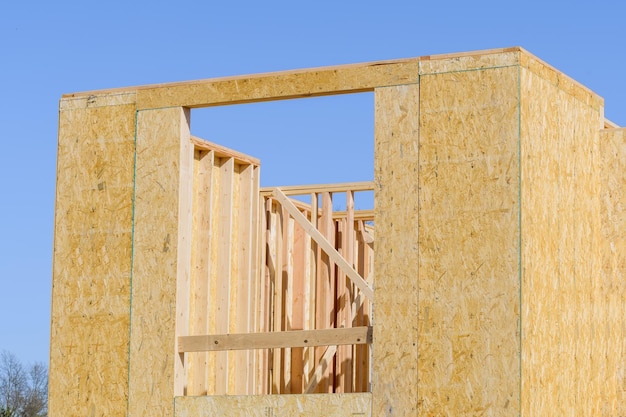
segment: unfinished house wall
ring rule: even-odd
[[[50,416],[96,416],[283,415],[421,415],[623,415],[625,398],[626,350],[623,208],[625,132],[603,119],[602,99],[518,47],[498,50],[75,94],[61,99],[53,290],[50,381]],[[373,182],[301,187],[259,188],[260,160],[190,136],[190,108],[369,91],[375,92],[375,162]],[[374,188],[374,213],[354,210],[354,193]],[[333,195],[345,195],[346,211],[333,209]]]
[[[185,375],[182,359],[175,349],[176,335],[186,331],[186,322],[177,318],[188,313],[183,303],[187,300],[190,277],[191,229],[193,153],[189,130],[189,110],[174,108],[138,111],[137,124],[133,256],[131,304],[129,388],[128,415],[169,415],[172,411],[172,396],[183,394]]]
[[[529,58],[527,66],[521,68],[522,100],[522,251],[522,283],[522,386],[524,398],[523,411],[528,415],[555,413],[562,415],[601,415],[601,399],[606,379],[599,364],[607,359],[599,357],[607,340],[596,333],[606,311],[598,297],[601,284],[601,217],[598,194],[604,180],[598,174],[597,166],[599,135],[604,123],[601,99],[544,65]]]
[[[460,414],[519,415],[519,365],[520,359],[519,326],[519,180],[518,176],[519,124],[519,100],[518,67],[494,62],[460,71],[433,65],[420,77],[419,200],[419,260],[418,409],[423,414]]]
[[[376,292],[374,340],[385,340],[385,348],[373,348],[373,392],[379,393],[373,397],[372,415],[416,415],[418,380],[417,363],[418,325],[417,321],[418,297],[417,287],[419,274],[417,261],[418,257],[418,197],[419,111],[419,84],[378,88],[375,92],[375,193],[376,235],[375,268],[377,276],[375,283]]]
[[[49,397],[48,409],[51,416],[90,415],[125,416],[128,397],[129,304],[132,239],[133,158],[135,119],[134,93],[62,100],[59,111],[59,125],[52,298]]]
[[[602,248],[601,271],[600,278],[597,282],[597,301],[596,306],[603,314],[599,319],[593,336],[597,342],[604,343],[594,349],[597,367],[591,374],[601,387],[599,415],[626,415],[626,316],[624,312],[626,304],[626,204],[626,129],[615,129],[602,130],[599,140],[599,153],[595,167],[602,182],[598,196],[600,200]]]

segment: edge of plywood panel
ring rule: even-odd
[[[575,97],[589,106],[597,110],[601,109],[604,105],[603,98],[584,85],[565,74],[554,67],[525,50],[520,49],[519,65],[538,75],[567,93]]]
[[[176,354],[176,332],[183,333],[187,331],[188,319],[188,292],[190,275],[191,243],[191,204],[194,151],[189,138],[189,110],[178,108],[170,108],[139,112],[137,117],[136,172],[132,284],[128,415],[171,415],[173,396],[183,394],[186,377],[181,355]]]
[[[475,70],[497,67],[513,66],[519,64],[519,56],[520,48],[514,46],[513,48],[499,49],[454,54],[450,54],[427,56],[420,57],[419,62],[419,72],[420,76],[425,75],[452,72]]]
[[[110,416],[125,416],[128,391],[128,330],[130,323],[129,302],[132,235],[133,158],[135,114],[132,100],[120,103],[113,99],[101,99],[98,108],[86,107],[66,108],[60,103],[54,224],[54,252],[53,256],[48,415],[56,417],[69,414],[82,415],[91,409]],[[108,393],[102,393],[101,379],[108,381]]]
[[[551,70],[521,67],[522,109],[521,113],[522,231],[522,414],[534,415],[553,414],[599,415],[602,395],[603,361],[597,352],[605,350],[606,340],[597,332],[606,314],[599,301],[601,260],[600,217],[600,203],[596,193],[602,188],[597,166],[599,151],[599,131],[604,124],[603,109],[581,87],[561,81]]]
[[[626,269],[626,151],[626,128],[601,130],[600,135],[600,153],[599,164],[602,182],[602,188],[600,192],[602,228],[602,283],[599,301],[605,308],[605,323],[599,329],[600,336],[606,338],[605,352],[598,352],[606,358],[604,388],[602,392],[602,412],[606,415],[626,415],[626,318],[624,311],[626,304],[626,280],[624,276]]]
[[[59,102],[59,111],[92,108],[129,104],[136,104],[136,92],[129,92],[109,93],[103,92],[96,94],[90,94],[86,96],[70,97],[64,97]]]
[[[371,416],[371,407],[372,393],[356,393],[352,394],[302,394],[247,396],[217,396],[195,397],[175,397],[175,417],[192,417],[226,415],[232,417],[289,417],[296,416],[309,417],[327,416],[325,417]]]
[[[124,96],[128,94],[135,96],[139,109],[179,106],[200,107],[319,96],[370,91],[378,87],[416,83],[419,75],[503,66],[521,65],[542,74],[573,94],[582,97],[593,107],[602,106],[602,99],[589,89],[528,52],[520,47],[514,47],[448,54],[430,55],[413,58],[381,61],[255,74],[119,88],[63,94],[62,106],[74,106],[97,105],[100,96],[120,97],[119,100],[125,100]]]
[[[419,137],[419,164],[417,178],[419,216],[415,219],[419,229],[419,254],[414,257],[419,266],[418,283],[419,298],[418,389],[419,394],[418,411],[426,415],[484,415],[519,416],[519,316],[519,233],[519,84],[518,66],[505,65],[466,71],[446,72],[420,77]],[[379,251],[380,233],[385,234],[376,218],[376,244]],[[407,233],[400,229],[395,234]]]
[[[418,244],[419,237],[418,224],[419,205],[418,198],[420,84],[380,88],[375,90],[375,184],[376,250],[374,255],[376,303],[374,307],[374,331],[372,384],[373,400],[373,414],[377,416],[400,414],[405,415],[417,414],[418,400]]]

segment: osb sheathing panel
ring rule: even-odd
[[[128,414],[132,416],[163,416],[172,415],[175,384],[184,381],[175,344],[177,330],[180,334],[187,329],[176,329],[176,317],[180,316],[178,323],[186,324],[187,305],[177,306],[177,297],[184,300],[189,278],[189,268],[191,253],[191,202],[193,170],[193,150],[189,137],[188,112],[178,108],[138,112],[137,131],[137,155],[135,209],[134,218],[134,257],[132,275],[132,306],[129,381],[130,393]]]
[[[437,55],[430,57],[420,57],[419,68],[419,75],[425,75],[439,73],[454,72],[483,69],[487,68],[515,66],[519,63],[520,48],[511,48],[507,49],[499,49],[488,51],[481,51],[473,53],[469,53],[442,55]]]
[[[418,271],[418,199],[419,105],[420,89],[418,84],[381,88],[375,90],[375,188],[376,248],[374,257],[376,276],[374,285],[377,296],[374,313],[374,337],[372,389],[374,393],[372,415],[376,416],[395,415],[415,415],[417,407],[418,381],[417,364],[418,346],[417,319],[418,295],[417,289]]]
[[[518,157],[519,129],[518,70],[516,66],[420,76],[420,106],[419,173],[416,179],[419,184],[419,276],[418,411],[426,415],[476,415],[519,416],[519,261],[519,196]],[[378,326],[378,305],[375,318]]]
[[[520,65],[529,71],[539,76],[549,83],[557,87],[564,92],[576,98],[583,103],[597,110],[601,110],[604,105],[604,100],[594,92],[553,67],[527,52],[522,50],[520,54],[519,61]]]
[[[598,352],[606,369],[606,377],[602,393],[601,415],[614,416],[626,415],[626,314],[624,313],[626,304],[626,146],[626,129],[612,129],[600,132],[598,167],[602,182],[602,187],[599,195],[601,207],[602,231],[602,269],[600,297],[600,304],[606,308],[603,324],[598,328],[599,336],[606,339],[605,351]]]
[[[311,417],[315,416],[336,417],[348,417],[359,416],[368,417],[376,414],[370,413],[372,395],[368,393],[360,393],[356,394],[318,394],[304,395],[300,394],[284,395],[242,396],[177,397],[175,401],[175,417],[211,417],[215,416],[244,417],[290,417],[294,416]]]
[[[605,396],[607,340],[602,330],[606,324],[606,312],[602,296],[602,275],[601,207],[598,192],[603,188],[598,166],[599,148],[599,130],[603,125],[603,113],[584,97],[550,78],[545,78],[523,67],[521,73],[522,105],[521,109],[522,259],[522,415],[601,415]]]
[[[605,374],[601,408],[603,415],[626,415],[626,322],[624,313],[626,302],[626,280],[624,274],[626,270],[626,220],[624,191],[626,186],[625,168],[626,162],[626,129],[612,129],[601,132],[599,145],[600,149],[599,165],[602,184],[600,196],[602,227],[602,277],[600,281],[600,303],[605,307],[604,322],[598,329],[599,335],[607,341],[603,352],[599,352],[599,357],[604,358]]]
[[[49,416],[125,416],[128,388],[128,344],[130,280],[132,198],[133,188],[133,159],[135,112],[133,103],[118,105],[119,101],[110,102],[101,97],[92,99],[73,100],[70,107],[64,100],[60,103],[57,172],[57,184],[53,272],[51,344],[49,390]],[[132,102],[133,97],[124,96],[122,102]]]
[[[415,82],[418,74],[418,59],[409,59],[397,61],[379,62],[312,69],[301,71],[290,71],[257,75],[204,80],[181,83],[175,83],[139,89],[137,102],[139,109],[157,108],[167,106],[182,106],[197,107],[254,102],[293,98],[297,98],[370,91],[379,86],[396,85]]]

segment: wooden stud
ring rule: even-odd
[[[251,321],[252,303],[252,296],[250,292],[253,287],[254,278],[252,269],[253,253],[253,218],[257,214],[253,202],[256,198],[253,194],[255,177],[254,176],[254,167],[250,165],[240,165],[239,178],[239,187],[237,257],[237,277],[236,284],[237,288],[235,301],[236,313],[235,332],[243,333],[252,331]],[[248,381],[252,376],[249,372],[249,366],[252,362],[252,354],[248,352],[241,352],[234,355],[236,363],[235,367],[236,371],[234,393],[239,394],[246,394],[248,390]]]
[[[210,294],[209,287],[211,272],[211,238],[213,182],[212,176],[214,163],[214,152],[196,150],[195,167],[193,213],[193,228],[192,277],[191,302],[190,334],[206,334],[210,331],[208,319],[209,315]],[[188,395],[206,395],[208,391],[208,368],[208,355],[203,352],[188,356],[189,365],[191,371],[188,389]]]
[[[315,392],[318,386],[325,376],[329,374],[329,369],[332,365],[331,361],[332,361],[337,351],[337,345],[331,345],[326,348],[323,353],[318,364],[315,369],[313,375],[305,389],[305,394],[310,394]]]
[[[373,291],[365,281],[354,269],[337,251],[333,246],[298,210],[277,187],[273,193],[277,199],[295,220],[303,227],[328,255],[347,275],[352,281],[372,302],[374,297]]]
[[[306,258],[309,254],[306,245],[306,234],[300,225],[294,222],[293,263],[292,277],[293,283],[293,294],[291,320],[291,330],[304,330],[306,326],[305,321],[305,312],[307,307],[306,292],[308,285],[307,276],[309,271]],[[304,364],[303,362],[304,348],[291,348],[291,385],[290,393],[302,393]]]
[[[251,240],[252,244],[251,253],[252,263],[250,273],[251,284],[249,289],[250,301],[251,327],[249,331],[261,332],[261,324],[262,316],[257,313],[259,306],[262,302],[260,274],[263,272],[261,249],[265,245],[261,243],[262,236],[261,232],[263,225],[263,218],[264,211],[260,204],[260,195],[259,191],[260,183],[260,166],[253,166],[252,177],[253,175],[251,212],[252,222],[252,233]],[[249,378],[249,384],[247,390],[247,394],[255,394],[260,374],[255,371],[260,360],[262,352],[255,352],[252,356],[248,366]]]
[[[316,329],[317,299],[318,273],[318,247],[316,242],[306,233],[307,242],[310,248],[308,256],[310,262],[309,285],[309,290],[308,329]],[[316,348],[310,348],[306,357],[304,374],[308,385],[308,379],[311,378],[315,368]],[[310,206],[311,210],[310,219],[311,223],[317,226],[318,222],[318,217],[319,201],[317,193],[310,193],[311,204]]]
[[[216,304],[216,333],[229,333],[230,318],[232,243],[232,225],[234,174],[234,158],[222,159],[220,170],[220,186],[218,219],[219,223],[217,249]],[[229,385],[229,357],[227,353],[221,352],[216,355],[216,377],[215,394],[227,394]]]

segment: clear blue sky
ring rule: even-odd
[[[140,1],[3,1],[0,6],[0,68],[2,91],[0,102],[0,193],[0,349],[10,350],[25,362],[48,360],[58,98],[64,93],[106,88],[398,58],[520,45],[606,98],[606,116],[621,126],[626,125],[626,39],[624,28],[625,3],[621,1],[571,1],[528,0],[524,2],[492,1],[367,1],[327,0],[305,1],[188,1],[184,2]],[[193,111],[192,133],[262,158],[264,185],[372,179],[373,98],[366,94]],[[325,174],[316,173],[313,167],[331,167]]]

